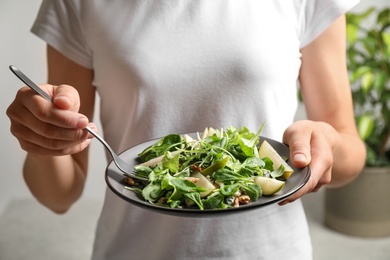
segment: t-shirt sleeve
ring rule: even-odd
[[[82,13],[79,6],[73,1],[44,0],[41,5],[40,9],[31,29],[31,32],[36,35],[47,43],[70,59],[84,67],[88,68],[92,68],[92,53],[88,46],[85,35],[82,19]]]
[[[359,0],[307,0],[305,4],[305,9],[301,17],[301,23],[300,48],[304,47],[310,43],[317,37],[327,28],[339,17],[344,14],[348,11],[353,7],[359,3]]]

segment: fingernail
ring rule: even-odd
[[[87,126],[88,122],[89,122],[87,118],[83,117],[82,117],[80,118],[79,118],[77,123],[76,126],[78,128],[85,128]]]
[[[306,162],[307,160],[306,156],[303,154],[295,154],[293,158],[295,162]]]

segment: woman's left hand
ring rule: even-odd
[[[334,145],[340,137],[339,133],[331,126],[326,123],[303,120],[294,123],[289,127],[286,130],[283,137],[283,142],[290,146],[290,158],[292,165],[298,168],[302,168],[310,164],[311,176],[305,186],[291,196],[279,203],[280,206],[294,201],[307,193],[318,191],[322,186],[329,183],[332,177],[333,155],[333,149]]]

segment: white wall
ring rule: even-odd
[[[5,113],[6,109],[13,99],[17,90],[23,85],[9,70],[8,66],[12,64],[18,67],[34,81],[38,83],[42,83],[46,81],[45,43],[30,33],[29,30],[37,12],[41,1],[37,0],[0,0],[0,70],[1,88],[2,92],[0,96],[0,161],[1,165],[0,182],[0,214],[7,202],[14,198],[23,198],[31,196],[24,183],[21,173],[24,154],[15,138],[9,132],[10,123]],[[106,165],[103,147],[96,141],[92,142],[91,164],[90,171],[86,189],[83,196],[86,197],[102,199],[104,193],[105,185],[103,176]],[[379,0],[375,1],[364,0],[353,10],[360,11],[371,5],[381,6],[390,5],[390,0]],[[304,116],[304,111],[300,109],[298,117]],[[100,125],[96,117],[98,128]]]

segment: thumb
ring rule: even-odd
[[[310,138],[302,139],[301,138],[302,134],[298,136],[292,137],[289,143],[290,151],[290,159],[292,163],[295,167],[300,168],[307,166],[310,163],[311,159],[311,155]]]
[[[291,158],[292,164],[298,168],[301,168],[307,166],[310,162],[310,155],[304,151],[292,151],[292,156]]]
[[[304,122],[297,122],[285,130],[283,137],[283,142],[289,146],[290,150],[290,159],[292,163],[295,167],[300,168],[307,166],[311,160],[311,143],[312,135],[311,131],[308,131],[308,125]]]
[[[80,98],[78,93],[76,89],[71,86],[67,85],[61,85],[59,86],[54,86],[53,93],[53,102],[58,108],[66,110],[70,110],[76,112],[78,112],[80,107]]]

